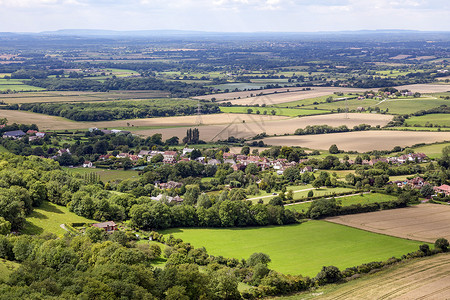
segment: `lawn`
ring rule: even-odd
[[[136,178],[140,175],[138,175],[138,171],[132,170],[113,170],[93,168],[62,168],[73,174],[79,174],[83,175],[87,174],[94,173],[99,175],[101,180],[104,182],[119,180],[124,180],[132,178]]]
[[[426,114],[428,115],[418,116],[412,116],[404,122],[408,125],[405,126],[415,126],[413,125],[423,126],[427,123],[435,125],[444,126],[450,126],[450,114]],[[450,106],[450,101],[447,100],[449,104]]]
[[[345,226],[334,224],[324,221],[309,221],[302,224],[283,226],[273,226],[254,228],[213,229],[172,229],[163,231],[164,234],[172,234],[176,237],[197,247],[205,247],[210,255],[221,255],[225,257],[232,257],[240,259],[249,257],[252,253],[263,252],[269,255],[272,261],[268,267],[283,273],[315,276],[320,270],[322,266],[334,265],[341,269],[374,261],[385,260],[393,256],[400,256],[409,252],[415,251],[422,242],[407,240],[373,233]]]
[[[398,198],[394,196],[375,193],[369,193],[371,194],[356,195],[336,198],[337,201],[341,201],[341,206],[349,206],[355,204],[361,204],[361,205],[365,204],[379,202],[377,203],[395,200]],[[298,203],[300,204],[288,205],[284,207],[300,212],[304,211],[306,212],[309,208],[313,202]]]
[[[59,235],[63,235],[66,231],[60,227],[61,224],[72,223],[95,223],[96,221],[85,218],[77,215],[69,211],[67,207],[61,206],[48,202],[44,202],[39,208],[35,208],[31,214],[26,219],[25,227],[21,232],[25,234],[30,234],[53,233]]]
[[[326,110],[304,109],[287,108],[269,107],[242,107],[234,106],[232,107],[220,107],[221,111],[225,113],[248,113],[248,109],[252,109],[252,114],[258,114],[255,112],[259,111],[262,115],[266,110],[268,116],[271,114],[271,111],[275,111],[277,115],[288,116],[292,117],[314,115],[332,113]]]
[[[331,95],[317,97],[289,102],[273,105],[276,107],[287,107],[292,108],[299,107],[307,105],[319,105],[317,104],[322,103],[326,102],[326,99],[331,96],[334,100],[342,98],[349,98],[358,97],[354,94],[345,94],[341,96],[339,96],[335,94],[329,94]],[[339,101],[334,103],[339,103],[345,105],[345,101]],[[349,100],[347,101],[351,101],[353,100]]]

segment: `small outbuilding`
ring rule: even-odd
[[[114,224],[116,223],[112,221],[109,221],[105,222],[92,224],[93,227],[96,227],[104,230],[109,233],[117,230],[117,224]]]

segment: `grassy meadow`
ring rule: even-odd
[[[395,200],[398,198],[390,195],[386,195],[375,193],[369,193],[371,194],[355,195],[349,196],[336,198],[336,200],[341,202],[341,206],[348,206],[356,204],[362,204],[360,205],[366,204],[378,202],[378,203],[383,202]],[[303,202],[305,203],[300,203],[292,205],[286,205],[285,208],[293,210],[300,212],[304,211],[306,212],[309,208],[313,202]]]
[[[450,114],[426,114],[428,115],[418,116],[413,116],[406,120],[405,123],[409,126],[414,126],[416,125],[421,126],[425,126],[426,122],[434,125],[445,126],[450,126]],[[450,100],[449,103],[450,105]]]
[[[61,224],[72,223],[96,223],[96,221],[85,218],[77,215],[69,211],[67,207],[61,206],[48,202],[44,202],[39,208],[35,208],[31,214],[26,218],[25,226],[21,233],[26,234],[32,234],[53,233],[60,236],[64,235],[66,231],[60,227]]]
[[[302,224],[283,226],[273,226],[252,228],[214,229],[170,229],[161,232],[165,234],[173,234],[176,238],[180,238],[196,247],[204,246],[210,255],[221,255],[225,257],[248,258],[252,253],[263,252],[269,255],[272,261],[269,267],[283,273],[290,274],[300,274],[310,276],[315,276],[323,266],[334,265],[341,269],[373,261],[385,260],[393,256],[400,256],[417,249],[421,242],[401,239],[369,232],[324,221],[309,221]]]
[[[65,170],[72,174],[81,174],[82,176],[86,174],[94,173],[99,175],[101,181],[106,182],[118,180],[124,180],[138,177],[138,171],[132,170],[110,170],[106,169],[88,168],[72,168],[64,167]]]
[[[20,264],[12,261],[4,260],[6,259],[1,259],[0,262],[0,281],[6,281],[8,280],[11,273],[20,266]]]

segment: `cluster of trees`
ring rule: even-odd
[[[20,106],[16,105],[8,105],[4,108],[14,110],[17,109],[50,115],[64,117],[76,121],[100,121],[154,117],[161,117],[183,115],[192,115],[196,113],[197,105],[196,101],[175,99],[166,100],[160,99],[153,99],[137,102],[114,102],[92,103],[27,103]],[[219,113],[221,109],[215,104],[210,104],[204,103],[201,108],[203,114]]]
[[[348,206],[341,206],[340,203],[333,198],[329,199],[320,199],[313,201],[306,214],[307,217],[313,219],[318,219],[332,216],[363,213],[376,211],[381,210],[405,207],[409,203],[417,203],[417,196],[413,196],[408,193],[405,193],[399,196],[398,200],[393,201],[389,201],[377,203],[362,204],[355,204]]]
[[[35,79],[31,80],[28,84],[35,86],[44,88],[48,90],[82,91],[87,91],[106,92],[112,90],[161,90],[170,92],[172,97],[177,97],[184,98],[207,94],[211,90],[202,85],[193,83],[186,83],[178,81],[167,81],[150,77],[143,77],[141,78],[109,78],[102,82],[92,79],[55,78]]]
[[[365,124],[359,124],[361,125],[356,125],[351,129],[349,129],[346,125],[342,125],[337,127],[333,127],[328,125],[309,125],[304,128],[300,128],[296,130],[294,134],[297,135],[323,134],[328,133],[337,133],[341,132],[358,131],[369,130],[371,127],[371,125]]]

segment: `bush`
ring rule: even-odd
[[[319,272],[315,278],[316,282],[320,285],[321,285],[338,282],[339,281],[343,278],[343,276],[341,272],[338,267],[332,266],[324,266],[320,272]]]
[[[437,249],[439,249],[444,252],[447,252],[449,245],[449,241],[447,239],[443,238],[440,238],[435,241],[434,246]]]

